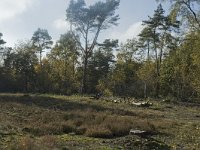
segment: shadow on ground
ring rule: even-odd
[[[93,104],[89,103],[81,103],[81,100],[80,102],[69,100],[65,100],[61,98],[54,98],[45,96],[29,95],[24,95],[20,96],[16,95],[0,95],[0,103],[7,103],[11,102],[18,103],[29,106],[35,106],[47,109],[54,110],[68,111],[73,110],[83,110],[91,109],[97,111],[97,112],[102,111],[109,111],[113,113],[114,114],[130,116],[134,116],[137,115],[133,112],[125,110],[113,108],[108,108]]]
[[[84,100],[83,102],[80,100],[73,100],[36,95],[10,95],[2,94],[0,97],[0,104],[3,109],[2,110],[1,116],[5,116],[7,121],[7,125],[2,121],[0,119],[0,123],[4,124],[6,130],[14,135],[22,134],[23,135],[29,135],[39,137],[51,135],[56,137],[58,135],[68,134],[73,132],[75,134],[74,137],[77,135],[83,135],[83,137],[95,137],[100,138],[106,141],[102,144],[113,148],[117,145],[128,150],[131,149],[153,149],[166,150],[170,149],[166,144],[155,140],[149,136],[141,138],[141,137],[133,135],[128,135],[131,128],[138,127],[142,129],[152,130],[151,124],[145,121],[145,118],[138,116],[138,112],[134,112],[113,107],[104,106],[90,100]],[[85,143],[79,147],[86,146],[92,143]],[[5,138],[7,138],[11,135],[4,134]],[[38,113],[34,110],[39,108]],[[7,129],[8,124],[11,129]],[[77,145],[82,141],[78,141]],[[25,105],[24,109],[21,108]],[[78,113],[75,113],[77,109]],[[14,133],[15,127],[16,131]]]

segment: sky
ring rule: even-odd
[[[69,26],[66,21],[66,10],[68,6],[70,0],[0,0],[0,32],[3,33],[3,39],[7,42],[5,46],[9,46],[13,47],[18,41],[23,40],[31,39],[33,34],[38,28],[47,29],[53,40],[54,41],[58,40],[61,34],[65,33],[69,30]],[[130,39],[135,37],[139,34],[142,29],[142,21],[148,19],[148,16],[152,16],[159,3],[154,0],[121,0],[119,8],[116,12],[120,15],[119,25],[111,28],[107,30],[100,33],[99,40],[101,41],[108,38],[115,39],[119,39],[121,43],[126,41],[126,39]],[[91,5],[100,0],[85,0],[87,5]],[[167,4],[162,6],[167,12],[169,9]]]

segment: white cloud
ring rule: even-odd
[[[124,42],[128,39],[137,38],[138,35],[142,30],[143,29],[142,22],[139,22],[132,24],[126,31],[122,32],[114,31],[116,32],[111,33],[110,38],[117,39],[115,38],[119,39],[120,42]]]
[[[1,9],[0,18],[0,22],[4,21],[5,20],[10,19],[16,16],[17,15],[22,13],[27,10],[28,6],[30,6],[34,0],[0,0],[0,11]]]
[[[55,28],[58,30],[65,31],[70,29],[70,26],[68,22],[63,18],[60,18],[56,20],[53,22],[54,29]]]

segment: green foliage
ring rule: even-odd
[[[5,48],[2,47],[2,44],[3,46],[6,42],[2,39],[3,34],[0,32],[0,66],[2,62],[2,57],[4,53]]]
[[[105,96],[117,96],[142,98],[153,97],[161,98],[166,97],[183,101],[198,101],[200,94],[200,80],[199,76],[200,72],[200,58],[199,49],[200,45],[199,18],[199,2],[196,0],[171,0],[171,12],[167,14],[160,3],[153,15],[143,22],[144,27],[140,34],[138,39],[129,39],[125,42],[119,45],[117,40],[106,39],[102,43],[98,43],[99,34],[103,31],[117,24],[119,17],[116,11],[119,6],[119,0],[109,0],[97,2],[89,6],[85,4],[85,0],[71,0],[66,11],[66,16],[67,20],[71,25],[70,31],[66,34],[62,34],[59,39],[52,48],[52,40],[47,30],[39,28],[32,36],[31,41],[19,43],[15,49],[2,46],[5,43],[0,32],[0,50],[1,54],[0,79],[0,91],[19,92],[25,91],[43,93],[55,93],[68,95],[81,93],[94,94],[102,94]],[[52,49],[46,56],[48,57],[42,57],[42,52],[46,49]],[[189,27],[187,31],[182,27]],[[39,62],[36,54],[39,53]]]
[[[49,77],[52,84],[51,83],[51,88],[52,92],[67,94],[71,94],[75,92],[78,92],[80,82],[79,82],[76,69],[78,64],[78,58],[79,54],[77,44],[73,37],[74,36],[70,33],[65,33],[67,34],[61,35],[61,36],[52,50],[48,55],[48,62],[49,68],[47,71]]]
[[[16,46],[15,51],[16,51],[14,55],[13,65],[15,72],[15,73],[24,83],[24,90],[27,92],[32,83],[34,82],[35,72],[34,68],[38,61],[37,57],[30,41],[26,41],[28,42],[24,42],[18,43],[20,44]]]
[[[4,56],[3,66],[1,68],[0,77],[1,75],[0,84],[0,90],[5,92],[6,91],[10,91],[14,92],[21,91],[27,92],[28,90],[29,92],[33,90],[35,85],[34,85],[36,77],[35,66],[38,62],[38,60],[34,50],[30,41],[23,41],[18,43],[14,49],[9,48],[5,48],[3,56]]]
[[[199,7],[200,3],[199,0],[171,0],[171,10],[170,15],[173,20],[175,20],[177,18],[181,18],[182,22],[182,23],[184,26],[186,25],[190,27],[195,30],[198,30],[200,26],[200,21],[199,16],[200,12]],[[167,1],[165,0],[156,0],[159,1]],[[186,31],[185,29],[182,30]]]
[[[113,53],[114,51],[118,46],[118,40],[113,40],[107,39],[101,44],[99,44],[99,46],[97,50],[96,51],[95,50],[93,55],[89,61],[88,68],[88,74],[90,78],[89,78],[87,83],[88,85],[88,91],[90,91],[92,93],[96,92],[96,91],[105,93],[103,92],[107,89],[108,91],[108,84],[103,85],[103,83],[109,83],[108,81],[110,71],[111,72],[113,65],[115,61],[115,57]]]
[[[6,43],[2,38],[3,34],[1,32],[0,35],[0,45],[2,45]]]
[[[162,71],[162,81],[164,84],[163,86],[169,90],[171,94],[178,98],[182,100],[190,100],[198,96],[199,94],[199,78],[198,74],[200,69],[198,66],[199,62],[199,50],[198,52],[199,46],[199,32],[194,33],[192,32],[185,38],[188,39],[184,41],[180,47],[173,52],[170,53],[169,57],[165,60],[164,65]]]
[[[109,25],[116,25],[116,21],[120,18],[119,17],[118,15],[115,15],[115,11],[119,5],[119,0],[108,0],[105,2],[100,1],[88,7],[87,8],[84,0],[79,0],[77,1],[71,0],[69,6],[66,11],[67,12],[66,16],[68,21],[79,30],[98,30],[101,28],[105,29],[109,27],[111,26]],[[83,27],[87,27],[87,29],[85,28]]]
[[[85,2],[84,0],[79,0],[77,1],[71,0],[66,12],[67,21],[70,22],[71,26],[71,31],[79,46],[82,52],[83,69],[82,82],[82,90],[81,88],[82,93],[87,93],[88,91],[87,80],[88,82],[88,64],[89,58],[93,55],[93,51],[95,47],[97,44],[97,40],[99,35],[101,31],[106,29],[112,26],[113,25],[117,25],[117,21],[119,20],[119,16],[115,14],[115,12],[119,5],[120,0],[108,0],[104,2],[100,1],[90,6],[86,7]],[[72,27],[74,27],[76,31],[76,32],[72,31]],[[79,34],[78,39],[76,35],[76,34]],[[80,42],[83,41],[82,43]]]
[[[142,84],[143,87],[142,88],[144,92],[144,96],[145,98],[150,97],[152,97],[156,95],[156,82],[158,82],[157,79],[158,79],[156,75],[155,67],[155,63],[149,60],[147,61],[149,62],[144,62],[144,65],[143,63],[137,72],[137,76],[138,74],[139,79],[143,81]]]
[[[168,16],[164,16],[165,11],[163,9],[161,4],[160,4],[155,11],[153,17],[149,17],[149,20],[145,21],[143,21],[145,26],[146,26],[143,30],[139,36],[140,36],[139,42],[138,46],[144,51],[144,54],[147,54],[147,62],[148,64],[150,60],[155,62],[155,67],[156,73],[155,71],[156,78],[154,79],[156,83],[155,86],[155,96],[159,98],[160,92],[160,73],[162,65],[162,61],[163,61],[165,55],[169,53],[169,48],[174,48],[174,45],[176,45],[176,38],[172,36],[172,31],[175,31],[179,26],[179,22],[177,21],[172,22],[171,18]],[[146,49],[147,47],[147,51],[146,53]]]
[[[52,44],[54,43],[50,40],[52,39],[47,30],[46,29],[42,29],[38,28],[37,31],[35,31],[31,39],[34,46],[37,52],[39,53],[40,63],[41,65],[42,57],[42,51],[43,53],[45,49],[50,49]]]
[[[112,84],[111,84],[109,79],[111,78],[109,76],[106,78],[98,80],[98,84],[96,86],[96,90],[101,93],[105,96],[108,97],[113,96],[112,88]]]
[[[117,55],[117,61],[114,68],[113,68],[110,79],[112,86],[112,88],[114,95],[123,96],[130,96],[141,97],[142,95],[140,89],[141,91],[141,80],[138,78],[137,73],[137,72],[140,66],[140,62],[137,61],[138,57],[137,56],[137,43],[134,39],[132,40],[128,40],[126,44],[121,45],[120,50]]]

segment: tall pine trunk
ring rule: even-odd
[[[82,94],[88,93],[87,92],[87,75],[88,61],[88,54],[86,53],[85,55],[83,67],[83,75],[82,88]]]

